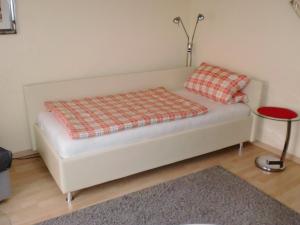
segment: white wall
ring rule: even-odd
[[[198,64],[203,61],[214,63],[258,78],[266,82],[266,86],[264,100],[264,104],[288,107],[296,110],[300,113],[300,19],[294,12],[289,4],[289,0],[191,0],[190,13],[193,16],[200,12],[206,15],[207,19],[200,27],[195,43],[194,60],[194,64]],[[282,148],[285,137],[285,123],[263,120],[262,129],[258,135],[258,139],[263,142],[278,148]],[[300,157],[300,141],[299,124],[294,124],[293,137],[289,152]],[[194,23],[194,18],[191,18],[191,23]]]
[[[24,1],[17,1],[17,19],[18,35],[0,36],[0,101],[1,105],[0,116],[0,146],[5,147],[15,152],[31,148],[26,119],[22,88],[24,84],[107,74],[135,72],[178,67],[184,65],[185,55],[185,37],[171,21],[177,15],[188,18],[188,5],[185,0],[153,0],[149,1],[133,0],[90,0],[86,1],[78,0],[28,0]]]

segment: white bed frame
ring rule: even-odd
[[[178,133],[164,136],[150,140],[137,142],[133,144],[113,148],[109,151],[103,152],[89,152],[68,158],[61,158],[58,153],[51,145],[48,141],[43,132],[36,124],[36,119],[39,112],[45,111],[43,102],[47,100],[69,99],[87,96],[104,95],[156,87],[163,86],[171,90],[182,89],[184,81],[194,68],[177,68],[177,69],[120,75],[114,75],[37,84],[24,86],[24,92],[27,111],[27,116],[31,134],[33,149],[39,152],[45,163],[60,189],[63,193],[67,194],[68,203],[72,198],[72,192],[95,185],[179,161],[207,153],[240,143],[248,141],[254,141],[255,135],[255,128],[252,116],[242,119],[219,124],[204,128],[199,128]],[[254,109],[259,105],[261,97],[262,86],[262,82],[253,79],[244,92],[248,93],[250,107]]]

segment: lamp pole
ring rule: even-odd
[[[179,26],[181,24],[186,35],[187,39],[187,48],[186,63],[186,67],[191,67],[192,65],[192,58],[193,42],[195,34],[197,28],[198,22],[204,20],[205,17],[201,14],[200,13],[197,17],[196,23],[194,29],[191,41],[190,42],[190,37],[182,20],[179,16],[174,18],[173,21],[173,22]]]

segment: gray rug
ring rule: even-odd
[[[222,225],[300,225],[300,215],[280,203],[224,169],[220,167],[215,167],[149,188],[115,199],[77,211],[71,214],[59,217],[39,224],[42,225],[128,225],[162,225],[197,224],[206,223]]]

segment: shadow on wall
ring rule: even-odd
[[[262,130],[264,122],[265,121],[261,118],[257,116],[255,116],[255,121],[254,119],[255,127],[255,140],[261,140],[262,136]],[[267,95],[269,88],[269,84],[265,81],[263,81],[262,95],[261,102],[260,106],[266,105],[266,104],[268,101],[268,95]]]

